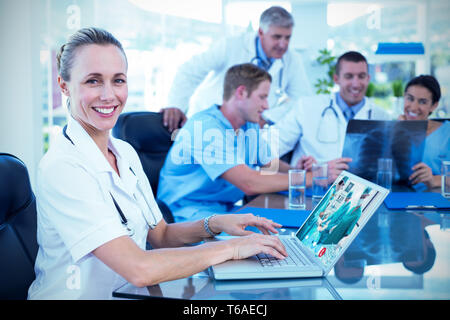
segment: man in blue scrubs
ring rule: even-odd
[[[169,152],[161,172],[157,196],[169,206],[177,222],[204,218],[216,213],[222,213],[234,210],[234,204],[244,196],[270,192],[275,192],[288,189],[288,175],[284,173],[290,168],[288,164],[279,161],[277,154],[272,153],[266,141],[261,138],[259,123],[262,114],[268,107],[268,97],[272,78],[269,73],[250,63],[232,66],[225,75],[223,99],[222,105],[214,105],[207,109],[196,114],[187,121],[183,128],[178,131],[174,144]],[[310,184],[311,177],[307,177]]]

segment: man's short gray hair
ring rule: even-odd
[[[264,11],[261,15],[260,20],[260,27],[263,32],[267,32],[270,26],[275,26],[285,28],[290,28],[294,26],[294,21],[292,15],[285,9],[279,6],[272,6]]]

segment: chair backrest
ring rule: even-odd
[[[35,278],[34,265],[38,249],[37,238],[37,227],[36,204],[35,197],[32,190],[27,169],[24,163],[16,157],[10,154],[0,153],[0,299],[26,299],[29,286]]]
[[[138,154],[145,172],[149,180],[154,196],[156,197],[159,179],[159,174],[169,150],[172,145],[171,135],[163,124],[162,114],[154,112],[129,112],[120,115],[116,124],[112,131],[113,136],[126,141],[131,144]],[[157,202],[164,216],[166,222],[170,223],[174,221],[169,208],[158,199]]]
[[[150,182],[154,195],[156,196],[159,178],[159,173],[163,165],[168,152],[172,144],[171,135],[167,129],[162,125],[162,114],[154,112],[130,112],[121,114],[112,132],[114,137],[124,140],[131,144],[137,152],[141,161],[144,170]]]

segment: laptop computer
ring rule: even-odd
[[[279,235],[280,239],[286,247],[289,257],[280,261],[274,257],[261,254],[241,260],[231,260],[213,266],[209,268],[211,276],[218,280],[294,278],[315,277],[322,277],[327,275],[373,214],[382,203],[389,192],[388,190],[348,172],[343,171],[332,185],[324,196],[298,230],[290,235]],[[216,240],[226,240],[231,236],[218,236]]]

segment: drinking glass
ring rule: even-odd
[[[377,184],[389,190],[391,190],[392,186],[392,159],[390,158],[379,158],[378,161],[377,180]]]
[[[289,208],[296,209],[306,209],[305,187],[306,175],[306,171],[301,169],[290,169],[289,172]]]

